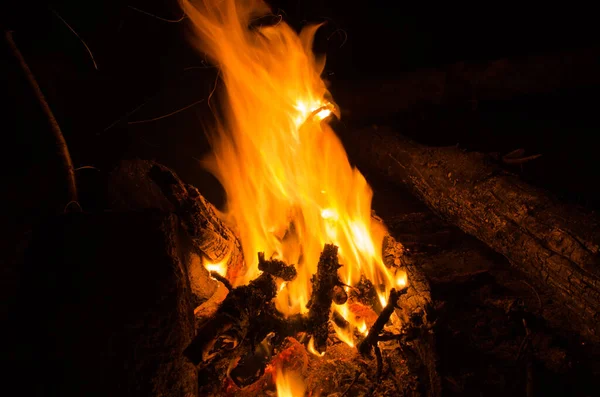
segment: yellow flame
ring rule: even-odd
[[[325,352],[321,352],[317,351],[314,345],[314,337],[311,337],[307,346],[307,350],[312,354],[316,356],[321,357],[325,355]]]
[[[292,371],[284,371],[281,367],[277,367],[275,383],[278,397],[304,397],[306,390],[303,379],[300,373]]]
[[[372,190],[361,173],[350,165],[342,143],[327,123],[327,117],[338,111],[320,76],[324,67],[324,59],[316,57],[312,51],[313,39],[318,25],[306,27],[298,34],[283,21],[275,25],[249,28],[252,20],[271,11],[262,0],[181,0],[182,5],[194,28],[196,45],[219,66],[224,87],[220,112],[223,116],[210,136],[214,154],[205,164],[224,186],[227,196],[227,207],[223,219],[238,231],[242,244],[247,267],[245,274],[231,281],[234,286],[244,284],[258,276],[256,252],[265,252],[266,257],[275,257],[297,266],[298,277],[285,285],[276,300],[276,307],[286,315],[305,312],[311,289],[310,277],[314,275],[324,243],[335,243],[339,248],[340,276],[350,284],[357,283],[362,273],[375,284],[392,287],[395,279],[382,260],[383,225],[371,219]]]
[[[396,285],[400,288],[404,288],[407,284],[407,275],[405,271],[401,271],[401,270],[396,273]]]
[[[229,260],[230,255],[228,255],[218,263],[213,263],[209,262],[207,258],[203,258],[203,264],[206,269],[210,272],[210,271],[214,271],[225,278],[227,271],[227,264]]]
[[[366,322],[363,320],[361,324],[358,327],[359,332],[365,336],[368,334],[368,328]]]

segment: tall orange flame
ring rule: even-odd
[[[208,163],[209,168],[224,186],[227,196],[227,208],[223,218],[239,232],[247,265],[246,273],[231,283],[238,285],[246,283],[258,275],[257,252],[265,252],[266,258],[275,257],[297,266],[298,278],[282,287],[276,302],[278,309],[287,314],[305,312],[310,293],[310,278],[315,273],[320,253],[325,243],[335,243],[339,248],[342,280],[348,284],[357,283],[362,273],[376,284],[384,284],[390,289],[395,279],[382,262],[382,241],[386,229],[371,218],[372,190],[360,172],[351,166],[341,142],[327,123],[328,116],[337,110],[320,76],[324,67],[324,59],[315,57],[312,51],[313,39],[319,25],[307,26],[299,35],[283,21],[275,25],[250,28],[252,19],[269,13],[269,7],[260,0],[182,0],[182,6],[193,24],[197,46],[219,66],[225,89],[222,96],[223,117],[211,137],[214,155]]]

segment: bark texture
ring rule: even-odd
[[[456,147],[434,148],[423,146],[391,131],[390,130],[348,131],[344,138],[349,147],[361,148],[355,154],[357,162],[388,177],[391,181],[404,183],[426,204],[435,212],[464,231],[476,237],[507,258],[515,266],[529,274],[535,280],[551,287],[557,299],[567,306],[582,335],[595,340],[600,338],[600,263],[599,254],[600,235],[599,220],[596,214],[562,204],[544,191],[525,183],[514,175],[504,172],[484,155],[479,153],[467,153]]]
[[[129,160],[122,163],[110,174],[108,196],[110,207],[114,210],[126,210],[157,209],[178,214],[182,226],[192,239],[195,252],[190,252],[187,260],[189,273],[192,281],[192,289],[199,304],[207,300],[216,291],[217,283],[209,275],[202,263],[203,259],[215,264],[220,262],[227,267],[228,275],[230,279],[240,272],[244,272],[244,262],[240,242],[234,234],[217,216],[216,209],[199,193],[198,189],[181,181],[173,171],[162,165],[147,160]]]
[[[396,313],[403,323],[414,331],[407,343],[415,352],[422,364],[422,369],[418,372],[422,372],[426,396],[440,396],[442,392],[441,381],[438,370],[439,358],[435,341],[435,325],[436,317],[432,302],[430,284],[422,270],[416,266],[402,245],[389,235],[383,241],[383,254],[384,262],[389,266],[399,267],[407,273],[408,290],[399,296],[398,303],[401,309],[396,309]]]

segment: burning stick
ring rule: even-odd
[[[293,265],[287,265],[282,261],[275,259],[265,260],[264,252],[258,252],[258,259],[259,261],[258,266],[259,270],[260,270],[282,279],[285,281],[291,281],[297,276],[297,272]]]
[[[313,286],[311,298],[307,306],[309,310],[308,318],[309,328],[314,337],[315,348],[319,351],[324,351],[328,335],[328,325],[331,305],[333,300],[333,296],[334,286],[341,284],[336,271],[341,267],[338,261],[338,247],[332,244],[326,244],[320,258],[317,269],[317,273],[313,276],[311,281]]]
[[[401,295],[406,294],[408,290],[408,286],[398,291],[394,289],[391,290],[389,296],[388,301],[386,305],[364,339],[357,346],[358,351],[364,356],[371,357],[371,349],[375,347],[375,351],[380,357],[380,352],[378,352],[377,342],[379,341],[379,336],[397,306],[397,301]],[[381,360],[378,357],[378,362]]]

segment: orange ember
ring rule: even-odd
[[[325,59],[316,57],[312,50],[313,39],[319,25],[308,26],[298,34],[283,21],[273,26],[250,27],[252,20],[270,13],[268,6],[260,0],[182,0],[182,6],[193,24],[197,45],[219,68],[224,87],[221,97],[223,116],[210,136],[214,154],[206,163],[224,187],[227,195],[227,208],[222,218],[236,230],[242,243],[247,270],[243,276],[231,281],[234,286],[247,283],[259,275],[257,253],[264,252],[266,257],[278,258],[296,266],[299,275],[296,279],[282,285],[276,301],[277,308],[286,315],[305,312],[311,289],[310,277],[315,274],[320,253],[327,242],[339,246],[341,280],[349,285],[356,284],[362,273],[376,285],[385,285],[388,291],[397,279],[382,262],[382,241],[386,231],[382,225],[371,218],[372,190],[361,173],[351,166],[341,142],[327,122],[332,115],[340,116],[321,76]],[[340,314],[348,316],[347,308],[337,306]],[[355,327],[364,330],[364,325],[356,323]]]

